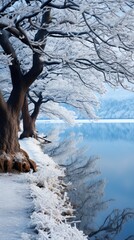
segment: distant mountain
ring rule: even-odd
[[[130,98],[126,99],[119,100],[113,99],[106,99],[102,101],[100,107],[97,112],[97,116],[104,119],[133,119],[134,117],[134,98]]]

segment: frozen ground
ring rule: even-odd
[[[0,174],[0,240],[17,240],[21,238],[22,231],[23,232],[25,232],[34,234],[33,230],[30,227],[30,215],[33,208],[32,198],[29,198],[30,194],[29,185],[25,177],[25,174],[20,175],[10,174]]]
[[[83,233],[77,229],[73,219],[71,226],[68,222],[68,219],[72,219],[73,210],[69,201],[66,193],[64,184],[62,180],[58,180],[62,178],[64,174],[63,170],[59,168],[59,166],[54,163],[53,159],[52,159],[43,153],[38,142],[34,139],[26,139],[20,142],[21,147],[28,152],[30,158],[37,162],[38,167],[38,171],[35,173],[29,172],[31,173],[17,175],[13,174],[0,174],[0,240],[19,240],[17,239],[29,240],[86,240],[87,238]]]

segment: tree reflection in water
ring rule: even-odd
[[[99,158],[95,156],[87,157],[87,148],[89,152],[89,147],[83,145],[83,136],[79,134],[79,137],[74,134],[67,138],[61,139],[59,135],[59,131],[55,132],[54,130],[49,137],[52,142],[51,144],[45,145],[45,153],[48,153],[60,166],[65,167],[65,174],[66,172],[65,180],[68,184],[67,185],[67,189],[69,197],[74,207],[76,216],[75,220],[77,223],[77,227],[85,232],[89,239],[94,240],[106,240],[119,239],[116,238],[121,231],[124,225],[129,219],[134,218],[134,210],[127,208],[123,210],[115,209],[107,216],[101,226],[95,227],[95,223],[98,214],[108,206],[110,200],[106,201],[104,199],[104,193],[105,181],[101,178],[101,174],[97,166],[96,162]],[[124,239],[125,240],[134,240],[134,234]],[[53,139],[57,139],[57,141],[53,141]]]

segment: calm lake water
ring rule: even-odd
[[[120,216],[121,213],[124,209],[124,218],[126,209],[130,212],[134,207],[134,123],[91,123],[77,124],[72,126],[62,123],[46,123],[43,121],[38,121],[37,124],[38,131],[43,133],[48,136],[48,139],[52,140],[52,144],[45,144],[45,152],[52,156],[56,162],[63,166],[66,166],[66,180],[73,183],[68,188],[70,198],[76,209],[76,219],[82,222],[77,224],[80,229],[84,230],[86,234],[90,234],[92,232],[97,230],[103,223],[108,215],[114,210],[113,214],[107,220],[104,227],[109,224],[109,228],[106,228],[110,231],[110,227],[119,226],[122,220]],[[110,238],[103,238],[104,231],[101,232],[101,235],[95,235],[90,237],[89,239],[115,239],[117,240],[134,239],[134,235],[130,238],[127,237],[134,234],[134,218],[127,221],[123,226],[123,227],[119,234],[111,233]],[[112,220],[114,222],[110,225]]]

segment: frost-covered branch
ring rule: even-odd
[[[134,13],[134,6],[131,0],[121,1],[96,1],[90,1],[90,6],[87,0],[66,0],[64,1],[60,0],[32,1],[28,1],[8,1],[2,4],[0,15],[0,29],[9,33],[10,42],[14,48],[21,67],[21,71],[25,77],[25,81],[29,86],[36,78],[37,80],[30,90],[31,91],[42,92],[45,106],[50,104],[47,98],[51,99],[51,107],[58,103],[60,108],[70,106],[74,109],[79,110],[83,116],[94,117],[94,109],[98,106],[98,102],[96,95],[105,93],[105,82],[111,86],[118,87],[120,86],[133,92],[134,77],[133,66],[134,50],[133,46],[134,42],[132,34],[134,27],[133,21]],[[50,106],[48,108],[49,113],[50,115]],[[5,63],[2,67],[5,68]]]

